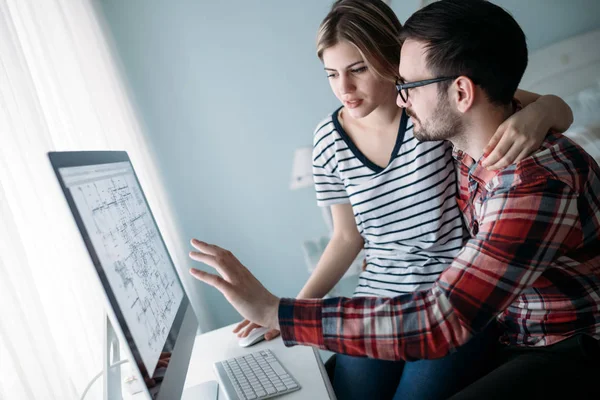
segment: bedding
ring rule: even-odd
[[[595,84],[571,96],[564,98],[565,102],[570,106],[573,112],[574,120],[573,124],[565,134],[577,143],[596,159],[600,165],[600,79]]]

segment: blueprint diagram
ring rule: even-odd
[[[140,355],[150,376],[152,376],[183,297],[183,291],[176,272],[135,177],[132,172],[71,186],[70,190],[101,265]]]

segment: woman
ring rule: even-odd
[[[343,0],[336,2],[320,26],[317,41],[317,53],[324,65],[332,90],[343,105],[318,125],[314,137],[313,166],[318,205],[331,207],[334,225],[333,236],[315,270],[299,294],[298,298],[319,298],[328,293],[343,275],[363,247],[366,253],[366,266],[360,277],[354,296],[393,296],[429,288],[458,253],[468,233],[463,227],[461,214],[456,203],[456,183],[450,144],[446,142],[419,142],[413,137],[411,120],[396,104],[395,82],[398,71],[401,44],[398,39],[401,25],[391,9],[380,0]],[[486,351],[492,348],[496,338],[493,327],[444,359],[412,362],[395,362],[338,355],[333,378],[334,391],[339,399],[392,398],[446,398],[467,385],[485,371]],[[488,159],[489,165],[500,168],[526,157],[537,148],[550,128],[563,131],[571,124],[570,109],[559,98],[518,91],[515,96],[525,107],[502,124],[488,147],[496,147]],[[242,321],[234,331],[244,336],[257,325]],[[270,331],[265,337],[274,337],[278,332]]]

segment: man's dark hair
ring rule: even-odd
[[[511,15],[500,7],[484,0],[441,0],[419,10],[406,21],[401,34],[401,40],[411,39],[424,43],[427,51],[426,58],[427,65],[435,77],[458,76],[466,76],[483,89],[492,103],[502,105],[510,103],[527,66],[527,48],[525,36],[521,28]],[[446,92],[451,82],[444,82],[438,86],[440,91]]]

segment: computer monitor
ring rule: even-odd
[[[150,399],[181,399],[198,324],[181,282],[145,197],[127,153],[114,151],[98,152],[49,152],[49,158],[92,260],[107,299],[107,313],[112,321],[113,328],[135,365],[133,370]],[[158,367],[161,354],[171,356],[167,367]]]

